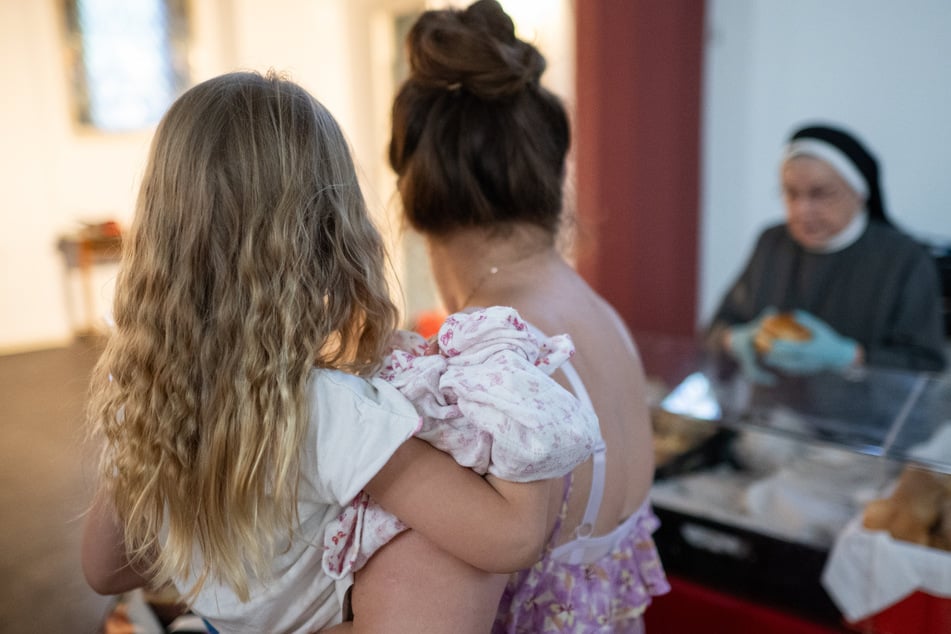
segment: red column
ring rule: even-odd
[[[577,53],[577,110],[574,124],[579,228],[578,269],[599,292],[616,307],[632,329],[691,336],[696,330],[699,227],[699,147],[704,17],[704,0],[584,0],[576,3]]]

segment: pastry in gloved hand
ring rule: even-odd
[[[766,385],[771,385],[775,383],[776,377],[759,366],[757,359],[757,353],[754,341],[763,321],[777,313],[776,308],[770,307],[764,310],[757,318],[750,322],[733,326],[727,330],[727,347],[737,361],[744,376],[751,382]]]
[[[775,340],[806,341],[812,338],[812,332],[796,320],[792,313],[778,313],[766,317],[761,322],[760,327],[754,335],[754,346],[759,356],[764,356],[769,353]]]
[[[782,370],[790,374],[809,374],[827,370],[842,370],[854,364],[860,357],[861,346],[854,340],[839,334],[829,325],[806,311],[796,310],[794,314],[795,320],[811,332],[811,339],[801,341],[776,340],[769,351],[764,357],[764,362],[768,365]]]

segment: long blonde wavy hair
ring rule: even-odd
[[[105,443],[100,463],[101,485],[118,512],[131,560],[159,584],[174,579],[197,579],[185,598],[191,600],[209,578],[231,587],[242,600],[249,598],[249,573],[266,580],[277,545],[294,533],[301,450],[308,424],[305,390],[312,368],[336,368],[365,376],[375,368],[398,318],[384,278],[383,242],[368,216],[345,138],[331,114],[302,87],[275,74],[233,73],[209,80],[190,89],[173,104],[156,130],[118,277],[114,308],[116,327],[94,372],[89,420]]]

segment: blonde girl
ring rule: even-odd
[[[504,579],[481,571],[507,572],[534,562],[544,542],[547,500],[543,483],[515,484],[477,475],[413,436],[420,419],[411,404],[383,380],[367,378],[375,371],[397,319],[382,272],[386,255],[367,213],[345,140],[333,117],[305,89],[275,74],[232,73],[198,84],[175,102],[156,130],[118,280],[114,308],[116,328],[95,371],[89,416],[104,444],[99,467],[100,485],[85,527],[82,563],[89,583],[100,593],[117,593],[145,584],[174,583],[197,612],[222,632],[312,632],[340,622],[350,579],[335,581],[320,572],[322,530],[362,488],[399,518],[453,560],[470,588],[471,615],[457,623],[457,632],[486,630]]]

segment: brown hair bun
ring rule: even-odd
[[[765,354],[770,351],[775,340],[800,341],[809,341],[812,337],[812,333],[807,327],[799,323],[791,313],[780,313],[765,318],[754,336],[754,346],[759,354]]]
[[[482,99],[496,99],[514,95],[528,86],[537,85],[546,65],[545,59],[535,47],[516,38],[513,22],[496,0],[480,0],[464,10],[434,10],[425,12],[413,27],[407,40],[412,78],[426,85],[436,86],[449,90],[463,89]]]
[[[518,223],[530,223],[556,235],[562,212],[566,154],[571,140],[567,113],[560,99],[538,82],[546,62],[536,47],[516,37],[513,23],[495,0],[480,0],[462,12],[456,8],[423,12],[406,38],[412,72],[399,89],[392,108],[388,161],[398,177],[398,187],[405,218],[413,228],[427,235],[444,235],[461,228],[479,227],[501,231]]]

